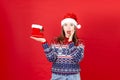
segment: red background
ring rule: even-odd
[[[78,16],[78,20],[82,26],[82,27],[77,33],[80,38],[84,40],[85,44],[85,56],[82,62],[80,63],[82,68],[81,75],[82,80],[120,80],[120,75],[119,77],[120,69],[120,61],[119,63],[120,57],[120,1],[118,0],[84,0],[29,0],[0,0],[0,47],[0,75],[0,80],[49,80],[51,76],[50,67],[51,69],[51,63],[47,61],[40,43],[33,40],[29,38],[31,34],[31,24],[33,23],[37,23],[43,25],[45,29],[44,34],[46,35],[48,42],[54,37],[60,34],[61,26],[60,27],[60,22],[63,17],[64,14],[68,12],[73,12]]]

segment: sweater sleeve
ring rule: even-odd
[[[56,52],[54,50],[51,46],[49,46],[47,42],[46,42],[42,44],[42,46],[46,55],[47,59],[51,62],[54,62],[57,58]]]
[[[77,46],[74,45],[74,42],[70,42],[72,43],[69,43],[69,50],[71,54],[72,58],[73,61],[77,63],[78,63],[83,59],[84,55],[84,45],[82,43]]]

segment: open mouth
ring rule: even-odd
[[[67,34],[71,34],[71,31],[67,31]]]

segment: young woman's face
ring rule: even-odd
[[[71,33],[75,31],[75,27],[73,23],[66,23],[63,25],[63,29],[64,31],[66,36],[68,37]]]

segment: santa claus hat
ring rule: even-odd
[[[78,23],[76,15],[72,13],[67,13],[64,17],[62,21],[61,22],[61,26],[62,26],[66,23],[68,22],[73,23],[79,30],[81,27],[80,23],[79,25]]]

